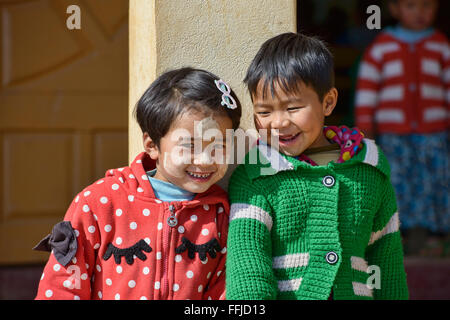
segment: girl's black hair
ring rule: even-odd
[[[194,110],[203,112],[207,115],[213,113],[227,115],[232,121],[233,129],[238,129],[241,115],[241,105],[235,93],[231,89],[231,95],[236,102],[238,108],[230,109],[225,106],[221,105],[223,93],[218,89],[214,81],[219,79],[216,75],[204,70],[186,67],[166,72],[157,78],[144,93],[137,103],[134,110],[134,115],[143,133],[147,132],[155,144],[159,147],[160,139],[166,135],[175,119],[186,111]]]
[[[267,40],[261,47],[249,67],[244,82],[247,86],[252,98],[256,91],[259,82],[262,78],[264,82],[263,89],[263,96],[265,93],[269,84],[273,96],[274,94],[274,86],[277,82],[284,91],[296,91],[300,81],[306,85],[312,87],[322,101],[325,95],[330,89],[334,87],[334,68],[333,57],[324,42],[316,38],[297,33],[284,33]]]

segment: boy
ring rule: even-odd
[[[262,46],[250,66],[245,79],[254,105],[254,116],[257,129],[266,129],[269,133],[266,141],[258,140],[258,145],[247,154],[244,164],[238,166],[231,177],[229,191],[231,206],[227,254],[226,299],[365,299],[404,299],[408,297],[395,195],[389,180],[389,166],[384,156],[372,140],[364,139],[359,130],[333,127],[323,128],[325,117],[331,114],[337,102],[338,91],[334,88],[333,57],[321,41],[299,34],[285,33],[268,40]],[[249,163],[254,155],[259,155],[256,164]],[[371,269],[376,273],[369,278]]]

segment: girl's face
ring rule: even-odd
[[[229,117],[221,115],[206,116],[202,113],[197,111],[189,111],[184,113],[175,120],[167,134],[161,138],[159,148],[155,145],[146,132],[144,136],[144,145],[147,152],[156,162],[157,171],[154,178],[171,183],[185,190],[195,193],[200,193],[205,191],[212,185],[217,182],[225,175],[227,168],[227,156],[230,148],[226,133],[226,129],[232,129],[232,122]]]
[[[396,2],[390,4],[390,9],[391,13],[400,23],[404,27],[411,30],[418,31],[423,30],[431,26],[434,20],[437,8],[437,0],[397,0]]]
[[[337,90],[334,88],[329,91],[321,102],[316,92],[310,87],[306,86],[303,82],[299,83],[297,92],[286,92],[280,89],[279,83],[275,83],[274,90],[274,97],[271,93],[268,85],[263,99],[263,80],[261,80],[253,97],[255,125],[257,129],[267,129],[267,142],[272,146],[276,145],[274,139],[278,139],[279,151],[289,156],[295,156],[299,155],[309,148],[323,146],[329,144],[322,132],[324,123],[324,117],[330,115],[336,104],[337,100]]]

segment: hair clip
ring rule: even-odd
[[[230,109],[236,109],[237,105],[235,100],[231,95],[231,90],[229,86],[222,80],[221,79],[219,80],[214,80],[215,83],[218,89],[223,93],[221,105],[226,107]]]

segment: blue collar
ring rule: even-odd
[[[156,198],[160,199],[160,200],[165,202],[176,201],[187,201],[191,200],[195,197],[196,193],[193,193],[183,189],[171,183],[157,179],[153,178],[156,173],[156,169],[153,170],[149,171],[148,170],[147,174],[150,183],[152,187]]]
[[[388,27],[384,30],[388,33],[399,40],[408,43],[415,43],[431,35],[434,31],[434,29],[430,27],[424,30],[418,31],[414,31],[403,27],[399,24],[393,27]]]

